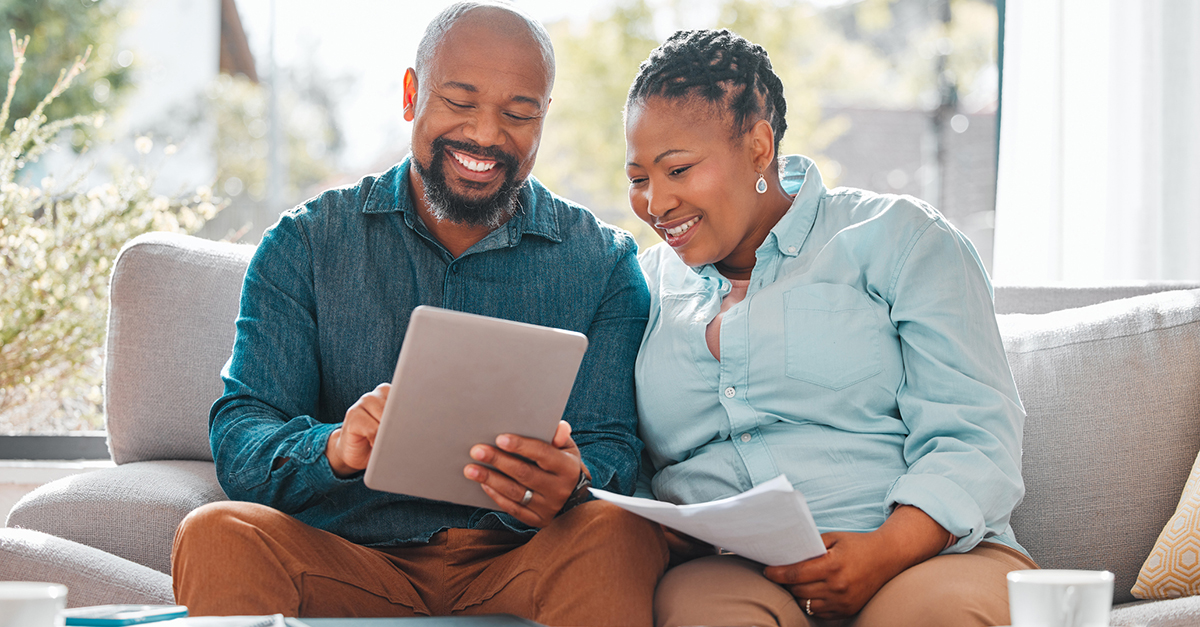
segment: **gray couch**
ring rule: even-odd
[[[1043,568],[1111,569],[1116,575],[1114,625],[1200,625],[1200,597],[1134,604],[1129,591],[1145,558],[1174,509],[1200,445],[1200,286],[1199,282],[1114,285],[1102,287],[997,287],[996,304],[1005,345],[1027,413],[1023,466],[1028,495],[1012,517],[1017,538]],[[106,412],[110,451],[117,466],[55,481],[27,495],[13,509],[0,533],[0,580],[49,580],[68,584],[70,606],[118,602],[172,602],[169,555],[176,524],[193,508],[225,497],[216,480],[207,439],[207,408],[222,390],[218,375],[232,345],[241,279],[253,249],[177,235],[151,234],[132,240],[120,253],[113,271],[106,368]]]

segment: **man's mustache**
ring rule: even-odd
[[[461,152],[497,161],[511,172],[515,172],[518,164],[515,157],[494,146],[486,147],[471,143],[447,139],[443,137],[438,137],[431,143],[435,153],[439,153],[448,148]]]

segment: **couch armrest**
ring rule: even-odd
[[[1009,285],[997,284],[994,289],[995,310],[997,314],[1039,314],[1066,309],[1083,307],[1110,301],[1173,290],[1187,290],[1200,288],[1200,281],[1164,281],[1151,281],[1117,282],[1093,285],[1079,285],[1064,283],[1040,285]]]
[[[0,529],[0,581],[45,581],[64,584],[68,587],[67,607],[128,603],[137,604],[174,604],[171,576],[93,548],[36,531],[21,529]]]
[[[170,558],[175,530],[182,519],[192,510],[205,504],[227,498],[218,483],[213,462],[183,461],[153,461],[127,464],[63,478],[42,486],[22,498],[9,513],[7,526],[35,530],[93,547],[164,573],[170,573]]]
[[[243,276],[255,248],[169,233],[148,233],[127,242],[116,259],[110,283],[105,382],[105,414],[111,454],[116,463],[175,459],[212,460],[208,434],[208,408],[222,394],[220,371],[232,351]]]

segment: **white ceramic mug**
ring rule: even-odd
[[[1011,623],[1012,627],[1108,627],[1112,602],[1114,575],[1107,571],[1061,570],[1015,570],[1007,574]]]
[[[64,621],[60,614],[66,603],[67,588],[60,584],[37,582],[0,582],[0,627],[63,627]]]

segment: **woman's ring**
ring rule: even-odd
[[[520,502],[521,506],[526,506],[530,503],[532,499],[534,494],[532,490],[526,489],[524,494]]]
[[[811,603],[812,599],[810,598],[806,599],[805,606],[805,612],[810,616],[814,615],[811,609]]]

